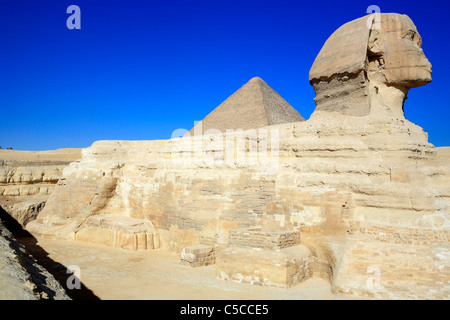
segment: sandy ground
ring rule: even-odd
[[[187,300],[215,300],[219,299],[228,300],[242,300],[246,299],[257,300],[325,299],[344,299],[348,297],[331,294],[330,283],[322,279],[316,278],[310,279],[292,288],[287,289],[268,287],[263,287],[224,281],[215,278],[215,265],[195,268],[181,264],[178,256],[174,253],[162,249],[146,251],[127,251],[94,244],[79,242],[69,242],[57,240],[38,239],[38,245],[44,249],[52,260],[67,267],[74,265],[79,266],[81,282],[98,297],[105,300],[110,299]]]

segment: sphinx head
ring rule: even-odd
[[[399,118],[404,117],[403,106],[407,93],[409,89],[427,84],[431,81],[431,65],[425,56],[421,48],[422,40],[409,16],[391,13],[387,14],[374,14],[354,20],[344,25],[334,32],[326,42],[316,59],[311,69],[309,79],[316,92],[316,111],[335,112],[346,115],[359,116],[364,116],[376,113],[389,114]]]

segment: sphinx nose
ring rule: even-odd
[[[432,69],[432,65],[429,60],[425,57],[425,59],[423,60],[426,60],[422,62],[424,62],[424,66],[425,68],[430,70],[430,73]]]

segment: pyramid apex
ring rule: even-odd
[[[248,82],[248,83],[255,82],[264,82],[264,80],[262,78],[258,77],[255,77],[251,78]]]

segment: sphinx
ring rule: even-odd
[[[183,142],[190,146],[198,144],[201,152],[206,152],[212,138],[203,136],[156,141],[98,141],[84,150],[82,159],[67,167],[37,219],[27,224],[27,230],[36,235],[68,240],[93,242],[130,250],[146,250],[166,248],[178,253],[189,247],[200,245],[210,246],[217,255],[217,277],[222,279],[247,278],[266,284],[263,279],[304,281],[311,276],[320,277],[330,282],[333,292],[379,298],[450,298],[449,289],[436,284],[447,283],[450,276],[448,248],[450,195],[448,151],[432,146],[422,129],[404,118],[404,104],[408,90],[431,82],[431,66],[421,48],[421,39],[411,19],[401,14],[380,14],[380,23],[374,23],[375,15],[366,16],[345,24],[334,32],[321,49],[310,70],[309,79],[316,93],[316,109],[309,120],[274,124],[269,127],[277,132],[276,169],[267,174],[260,162],[231,163],[223,160],[223,152],[214,151],[214,161],[196,160],[193,150],[183,150],[182,161],[174,161],[181,150],[174,147]],[[244,144],[234,143],[231,154],[243,151],[248,159],[269,140],[244,138]],[[242,247],[242,236],[255,236],[263,248],[247,239],[250,247]],[[217,134],[213,139],[240,139],[238,135]],[[268,251],[267,243],[272,244],[275,236],[281,242]],[[267,269],[267,277],[255,272]],[[258,270],[244,259],[252,259]],[[369,288],[368,279],[376,285]],[[268,153],[273,154],[271,142]],[[295,283],[277,283],[284,286]]]

